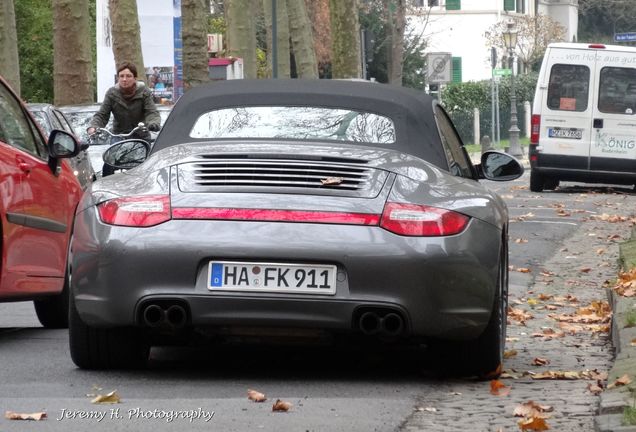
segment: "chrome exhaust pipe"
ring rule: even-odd
[[[402,318],[398,313],[391,312],[384,316],[380,321],[382,333],[389,336],[398,336],[403,332],[404,328],[404,323]]]
[[[157,327],[163,324],[164,320],[165,322],[166,315],[165,311],[159,306],[155,304],[151,304],[144,309],[143,314],[143,320],[145,324],[151,327]]]
[[[359,326],[362,332],[366,335],[374,335],[380,332],[382,325],[381,327],[380,317],[374,312],[366,312],[362,314],[359,320]]]
[[[165,315],[168,323],[173,326],[178,328],[182,327],[186,324],[187,316],[185,309],[179,305],[172,305],[166,310]]]

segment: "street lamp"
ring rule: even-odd
[[[517,43],[517,36],[518,32],[513,21],[507,22],[507,28],[505,32],[503,32],[504,43],[509,53],[511,72],[511,93],[510,97],[511,103],[511,111],[509,135],[509,140],[510,144],[509,149],[509,153],[516,157],[524,156],[519,143],[519,133],[516,102],[514,60],[514,53]]]

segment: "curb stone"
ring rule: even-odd
[[[618,387],[604,391],[601,395],[599,414],[595,420],[595,424],[597,432],[636,432],[636,425],[627,426],[622,424],[623,412],[626,407],[636,407],[636,347],[631,345],[631,341],[636,339],[636,327],[626,328],[626,316],[631,311],[636,311],[636,297],[623,297],[618,295],[611,289],[607,289],[608,300],[613,310],[611,333],[612,342],[615,349],[615,361],[608,374],[608,384],[625,374],[629,374],[633,381],[628,386]],[[620,266],[624,271],[636,267],[636,229],[633,229],[630,240],[620,244]]]

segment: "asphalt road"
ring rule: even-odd
[[[42,330],[37,321],[31,303],[0,303],[0,410],[26,413],[46,411],[48,419],[40,422],[0,420],[0,431],[166,431],[170,430],[265,431],[478,431],[519,430],[512,410],[519,404],[531,400],[554,407],[547,421],[553,431],[592,431],[599,398],[586,390],[590,380],[535,380],[526,373],[553,370],[607,370],[611,363],[611,348],[607,334],[583,332],[557,339],[535,338],[530,335],[555,326],[542,302],[535,300],[540,293],[549,296],[577,295],[578,303],[563,305],[562,314],[595,300],[604,299],[602,283],[616,275],[617,245],[622,233],[628,238],[627,226],[601,221],[601,214],[634,214],[636,205],[628,190],[596,188],[571,188],[540,194],[529,193],[527,176],[513,183],[486,183],[504,197],[510,208],[511,305],[534,315],[523,325],[511,320],[508,349],[518,353],[505,361],[504,369],[515,378],[501,380],[511,389],[508,396],[492,396],[488,382],[444,378],[428,373],[426,361],[413,351],[382,353],[348,347],[331,348],[319,347],[309,348],[260,346],[223,348],[153,349],[150,368],[141,372],[81,371],[69,360],[67,330]],[[116,405],[91,404],[92,397],[116,390],[122,401]],[[247,389],[255,389],[266,394],[268,401],[259,404],[247,400]],[[272,412],[272,402],[279,398],[294,405],[288,413]],[[531,365],[536,357],[548,358],[550,365],[540,367]]]

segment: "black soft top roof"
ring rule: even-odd
[[[394,120],[396,131],[396,143],[384,145],[372,144],[417,156],[447,170],[447,162],[443,151],[433,113],[434,99],[420,91],[372,82],[340,80],[308,80],[296,79],[250,80],[239,79],[215,82],[198,86],[185,93],[176,103],[153,147],[152,153],[177,144],[200,141],[211,141],[207,139],[193,139],[189,135],[195,122],[204,113],[222,108],[246,106],[306,106],[339,107],[384,115]]]

